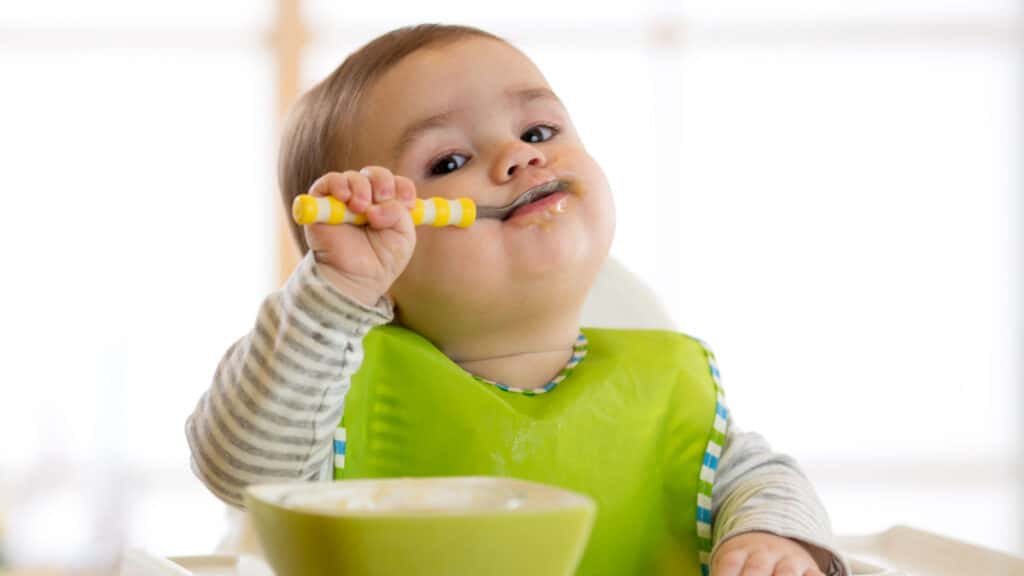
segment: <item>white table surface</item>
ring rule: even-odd
[[[858,536],[838,536],[835,543],[848,555],[855,576],[1024,576],[1024,559],[909,527],[897,526],[880,533]],[[119,576],[274,576],[261,557],[248,555],[220,555],[162,558],[139,549],[126,552]]]

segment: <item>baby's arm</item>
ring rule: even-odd
[[[763,437],[755,433],[738,431],[731,421],[712,492],[713,535],[712,574],[739,574],[745,565],[750,574],[805,573],[776,571],[769,567],[759,572],[757,564],[775,564],[773,558],[784,557],[794,550],[786,548],[795,540],[803,546],[795,550],[798,556],[805,549],[826,575],[846,575],[850,573],[843,559],[831,544],[831,529],[828,517],[813,489],[793,458],[773,452]],[[784,537],[790,541],[780,541],[776,537]]]
[[[208,389],[185,424],[194,472],[214,494],[230,505],[242,507],[244,486],[254,482],[325,479],[332,477],[333,433],[340,421],[350,378],[362,361],[362,338],[371,327],[391,321],[393,311],[387,299],[381,298],[373,308],[343,294],[324,278],[310,251],[283,288],[264,299],[254,328],[226,352]]]
[[[313,224],[303,230],[310,249],[285,287],[264,300],[254,329],[230,348],[219,365],[212,385],[186,423],[186,433],[192,454],[192,468],[213,493],[231,505],[242,507],[244,486],[269,481],[329,479],[332,471],[332,437],[342,415],[350,378],[362,362],[362,338],[371,327],[391,321],[394,312],[385,294],[409,261],[415,245],[415,233],[409,212],[417,195],[411,181],[380,167],[367,167],[359,172],[327,173],[312,184],[310,194],[334,197],[368,218],[366,227]]]

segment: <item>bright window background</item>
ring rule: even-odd
[[[0,488],[1,556],[13,566],[42,565],[95,569],[114,562],[124,546],[141,545],[178,554],[211,549],[224,531],[224,507],[204,492],[189,470],[183,423],[208,383],[224,346],[248,330],[263,294],[274,285],[273,184],[275,118],[273,65],[262,37],[266,19],[253,20],[255,3],[238,1],[230,13],[222,2],[217,13],[201,2],[144,5],[136,2],[33,2],[0,4],[0,127],[0,183],[5,207],[0,211],[0,261],[5,272],[0,307],[0,383]]]
[[[485,3],[345,2],[307,0],[302,8],[311,37],[301,60],[303,89],[329,72],[354,48],[394,26],[439,19],[480,26],[512,40],[536,61],[568,106],[588,146],[610,177],[619,210],[614,254],[660,293],[680,328],[709,342],[716,351],[737,422],[799,458],[827,504],[837,533],[870,532],[901,522],[1024,554],[1021,397],[1022,129],[1024,28],[1018,3],[993,1],[753,2],[519,2],[512,16]],[[0,66],[6,82],[0,101],[0,183],[5,197],[0,240],[6,280],[0,301],[3,398],[0,407],[0,521],[4,555],[12,565],[102,566],[125,546],[143,546],[167,555],[210,552],[227,528],[223,508],[190,474],[182,426],[227,346],[251,326],[260,298],[276,286],[275,65],[268,37],[276,14],[273,2],[106,2],[11,2],[0,7]]]

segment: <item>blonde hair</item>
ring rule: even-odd
[[[376,38],[348,56],[332,73],[303,95],[292,108],[284,125],[278,163],[278,183],[293,236],[303,254],[309,251],[302,228],[290,220],[291,205],[296,195],[306,193],[315,180],[327,172],[351,169],[352,141],[348,134],[355,124],[361,99],[375,80],[409,54],[427,46],[448,44],[472,36],[505,41],[492,34],[469,26],[426,24],[396,29]]]

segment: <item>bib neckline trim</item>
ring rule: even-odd
[[[588,340],[581,331],[574,342],[572,355],[569,361],[556,376],[543,386],[535,389],[527,389],[508,386],[502,383],[473,374],[470,375],[478,381],[495,387],[505,392],[531,397],[543,395],[551,391],[560,383],[565,380],[587,355],[588,347]]]

